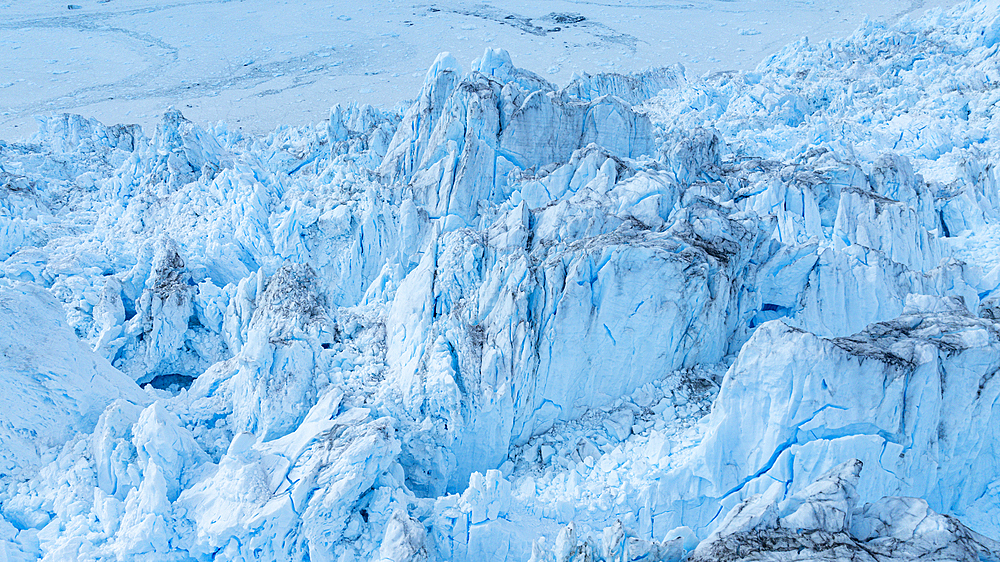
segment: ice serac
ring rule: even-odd
[[[5,478],[26,479],[67,442],[78,434],[93,431],[103,410],[118,398],[134,405],[145,404],[148,399],[138,386],[80,341],[66,323],[64,309],[45,290],[31,284],[18,283],[0,285],[0,325],[4,334],[0,356],[0,454],[0,470]],[[5,517],[19,517],[5,511]]]
[[[572,97],[584,100],[591,100],[610,95],[616,96],[631,105],[638,105],[655,96],[665,89],[682,87],[685,82],[684,71],[678,64],[671,67],[649,69],[642,73],[626,75],[615,73],[584,74],[575,76],[563,90]]]
[[[257,296],[247,332],[246,342],[237,358],[239,365],[237,372],[226,383],[226,392],[231,395],[234,425],[240,431],[258,434],[268,441],[285,435],[298,426],[308,407],[316,401],[316,355],[324,344],[328,345],[335,340],[335,329],[328,315],[323,295],[317,291],[316,273],[306,265],[290,264],[279,269]]]
[[[165,114],[154,135],[150,148],[155,151],[149,161],[150,167],[146,181],[160,184],[167,189],[176,189],[202,176],[212,178],[227,162],[228,156],[225,150],[211,134],[183,117],[180,111],[170,108]]]
[[[379,165],[386,154],[400,120],[398,114],[384,113],[369,105],[350,104],[346,107],[337,105],[331,111],[326,133],[333,155],[344,155],[366,168],[373,169]]]
[[[439,59],[428,73],[419,102],[410,109],[399,128],[379,170],[388,181],[407,185],[417,202],[435,217],[453,215],[469,226],[480,214],[480,205],[501,203],[511,194],[510,174],[567,161],[574,150],[595,142],[620,157],[636,157],[652,153],[653,131],[650,121],[617,96],[607,95],[594,99],[574,97],[572,91],[561,90],[530,72],[514,67],[505,51],[491,49],[473,63],[472,72],[459,80],[453,63],[447,57]]]
[[[428,145],[428,141],[440,117],[446,102],[460,77],[461,68],[457,60],[448,53],[441,53],[428,70],[417,101],[407,109],[400,124],[399,129],[389,145],[385,158],[379,168],[379,172],[397,181],[404,181],[410,178],[423,159]]]
[[[866,463],[866,480],[856,491],[863,501],[873,501],[886,494],[922,497],[935,509],[960,513],[973,528],[991,529],[998,510],[991,496],[991,483],[998,479],[996,419],[1000,382],[993,378],[1000,365],[1000,333],[994,323],[969,316],[959,302],[949,300],[943,310],[939,300],[927,297],[909,299],[910,307],[896,320],[874,324],[855,336],[825,339],[775,321],[763,325],[754,333],[727,374],[708,422],[708,432],[698,451],[693,476],[706,479],[717,498],[746,497],[780,481],[791,493],[850,453]]]
[[[718,529],[697,547],[688,559],[693,561],[808,560],[894,561],[898,560],[971,561],[997,559],[996,543],[970,530],[954,518],[935,513],[920,499],[905,497],[886,497],[859,507],[856,491],[863,462],[853,459],[835,467],[798,493],[784,501],[776,501],[771,492],[751,497],[732,509]]]
[[[728,341],[740,320],[741,279],[757,246],[756,222],[701,198],[668,216],[669,222],[655,229],[615,213],[627,199],[672,188],[641,177],[615,188],[620,171],[617,159],[604,154],[602,163],[588,170],[582,158],[579,171],[592,177],[567,201],[532,213],[524,202],[504,213],[482,237],[465,228],[442,234],[425,253],[421,262],[401,284],[387,317],[387,359],[391,378],[400,390],[408,416],[421,425],[404,444],[404,461],[416,490],[432,482],[460,491],[472,472],[501,465],[510,446],[522,444],[559,421],[568,421],[658,378],[664,372],[720,359],[729,352]]]
[[[136,313],[124,326],[124,336],[119,343],[115,359],[119,367],[139,383],[147,383],[160,375],[181,374],[194,378],[208,366],[184,355],[185,336],[194,310],[193,294],[195,288],[176,244],[172,239],[163,236],[157,243],[150,270],[140,297],[136,302]],[[121,298],[112,291],[118,281],[113,278],[106,282],[107,306],[114,307]]]
[[[332,391],[324,396],[309,412],[295,432],[267,443],[255,443],[251,434],[242,434],[235,439],[214,472],[184,492],[178,502],[192,512],[197,532],[191,552],[211,553],[225,547],[235,556],[261,557],[273,560],[308,557],[318,559],[355,554],[356,547],[377,550],[379,543],[373,536],[366,545],[356,543],[362,530],[363,513],[374,524],[377,517],[388,533],[413,533],[412,523],[404,520],[402,529],[392,530],[400,515],[392,515],[396,503],[386,503],[389,513],[379,514],[370,505],[372,492],[385,494],[387,489],[379,484],[379,477],[392,467],[399,453],[399,442],[394,435],[391,419],[373,418],[368,410],[359,408],[341,409],[342,392]],[[277,542],[270,540],[276,536],[283,538]]]

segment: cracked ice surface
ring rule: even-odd
[[[888,27],[870,21],[847,39],[820,44],[794,43],[754,71],[692,80],[673,67],[630,76],[582,76],[562,89],[514,65],[504,51],[489,50],[466,70],[446,53],[428,70],[416,101],[398,114],[355,105],[335,107],[323,124],[248,138],[221,125],[204,129],[170,110],[153,132],[66,115],[50,118],[32,143],[0,143],[0,320],[5,328],[1,418],[0,545],[9,560],[436,560],[925,559],[997,559],[1000,513],[1000,326],[1000,275],[991,235],[1000,222],[994,139],[1000,5],[980,2]]]

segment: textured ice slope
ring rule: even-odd
[[[5,478],[27,478],[51,457],[51,450],[60,446],[77,433],[93,431],[98,418],[110,402],[122,399],[135,406],[149,401],[139,387],[77,339],[66,323],[63,309],[47,292],[32,284],[16,283],[0,288],[1,321],[5,335],[0,360],[0,415],[3,447],[0,451],[0,470]]]
[[[414,104],[400,114],[339,105],[317,126],[246,139],[220,125],[204,129],[170,110],[153,133],[68,115],[46,120],[32,143],[0,143],[0,285],[6,341],[2,454],[16,469],[2,474],[0,539],[7,558],[106,560],[622,560],[851,558],[997,559],[1000,483],[997,439],[1000,354],[1000,260],[991,239],[998,223],[995,112],[1000,5],[981,1],[888,28],[870,23],[842,42],[793,44],[752,72],[689,80],[678,69],[582,77],[561,88],[513,65],[504,51],[489,50],[466,71],[447,54],[435,61]]]

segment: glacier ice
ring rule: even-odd
[[[1,383],[3,448],[0,453],[4,478],[26,478],[48,461],[53,451],[78,434],[93,432],[106,408],[114,401],[123,401],[130,405],[144,405],[150,398],[134,384],[127,384],[125,376],[78,339],[67,324],[62,306],[46,291],[36,285],[17,282],[0,287],[0,305],[5,336],[1,361],[4,375]],[[44,517],[39,513],[24,513],[23,517],[34,518]]]
[[[817,480],[785,500],[776,501],[781,485],[776,483],[766,492],[752,497],[735,507],[711,536],[697,546],[689,560],[770,560],[776,552],[787,553],[781,560],[977,560],[994,558],[999,544],[970,530],[952,517],[934,513],[922,499],[910,497],[886,497],[859,507],[857,489],[863,464],[859,459],[851,459],[820,476]]]
[[[850,38],[818,44],[796,41],[751,72],[691,77],[680,66],[632,75],[584,75],[562,88],[515,66],[507,52],[490,49],[468,67],[444,53],[430,67],[415,101],[398,111],[337,105],[323,124],[250,138],[221,124],[203,128],[171,108],[154,132],[68,115],[45,118],[31,143],[0,143],[0,322],[5,328],[0,399],[0,551],[9,560],[508,560],[557,561],[858,559],[1000,560],[1000,405],[1000,246],[994,241],[1000,219],[994,125],[1000,4],[982,0],[890,26],[868,21]]]

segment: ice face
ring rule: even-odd
[[[794,489],[799,478],[809,481],[830,464],[823,458],[838,457],[850,451],[866,464],[867,480],[856,492],[867,502],[886,494],[922,497],[941,510],[963,502],[963,514],[994,519],[992,502],[977,503],[997,476],[994,472],[993,393],[998,391],[991,382],[996,360],[998,339],[992,322],[950,312],[905,314],[890,322],[873,324],[859,334],[844,338],[822,339],[774,320],[758,329],[728,372],[708,420],[707,436],[694,454],[702,464],[696,470],[722,499],[762,492],[777,480]]]
[[[757,495],[735,507],[728,515],[718,530],[696,548],[689,560],[759,560],[776,551],[787,552],[781,559],[796,560],[972,560],[993,559],[997,543],[976,534],[953,518],[932,512],[924,501],[914,498],[889,497],[858,507],[856,489],[863,464],[860,460],[852,459],[838,466],[784,502],[775,502],[771,493]]]
[[[279,129],[265,138],[245,138],[221,125],[204,129],[171,109],[153,134],[69,115],[49,118],[33,143],[0,144],[0,322],[4,323],[0,506],[2,551],[13,559],[501,560],[862,559],[996,559],[1000,516],[998,444],[1000,254],[993,239],[1000,206],[992,160],[997,5],[980,3],[888,27],[869,22],[848,39],[821,45],[796,42],[752,72],[692,79],[674,70],[578,77],[563,89],[515,66],[505,51],[488,50],[465,70],[446,53],[430,67],[416,101],[397,113],[356,105],[335,107],[317,127]]]

